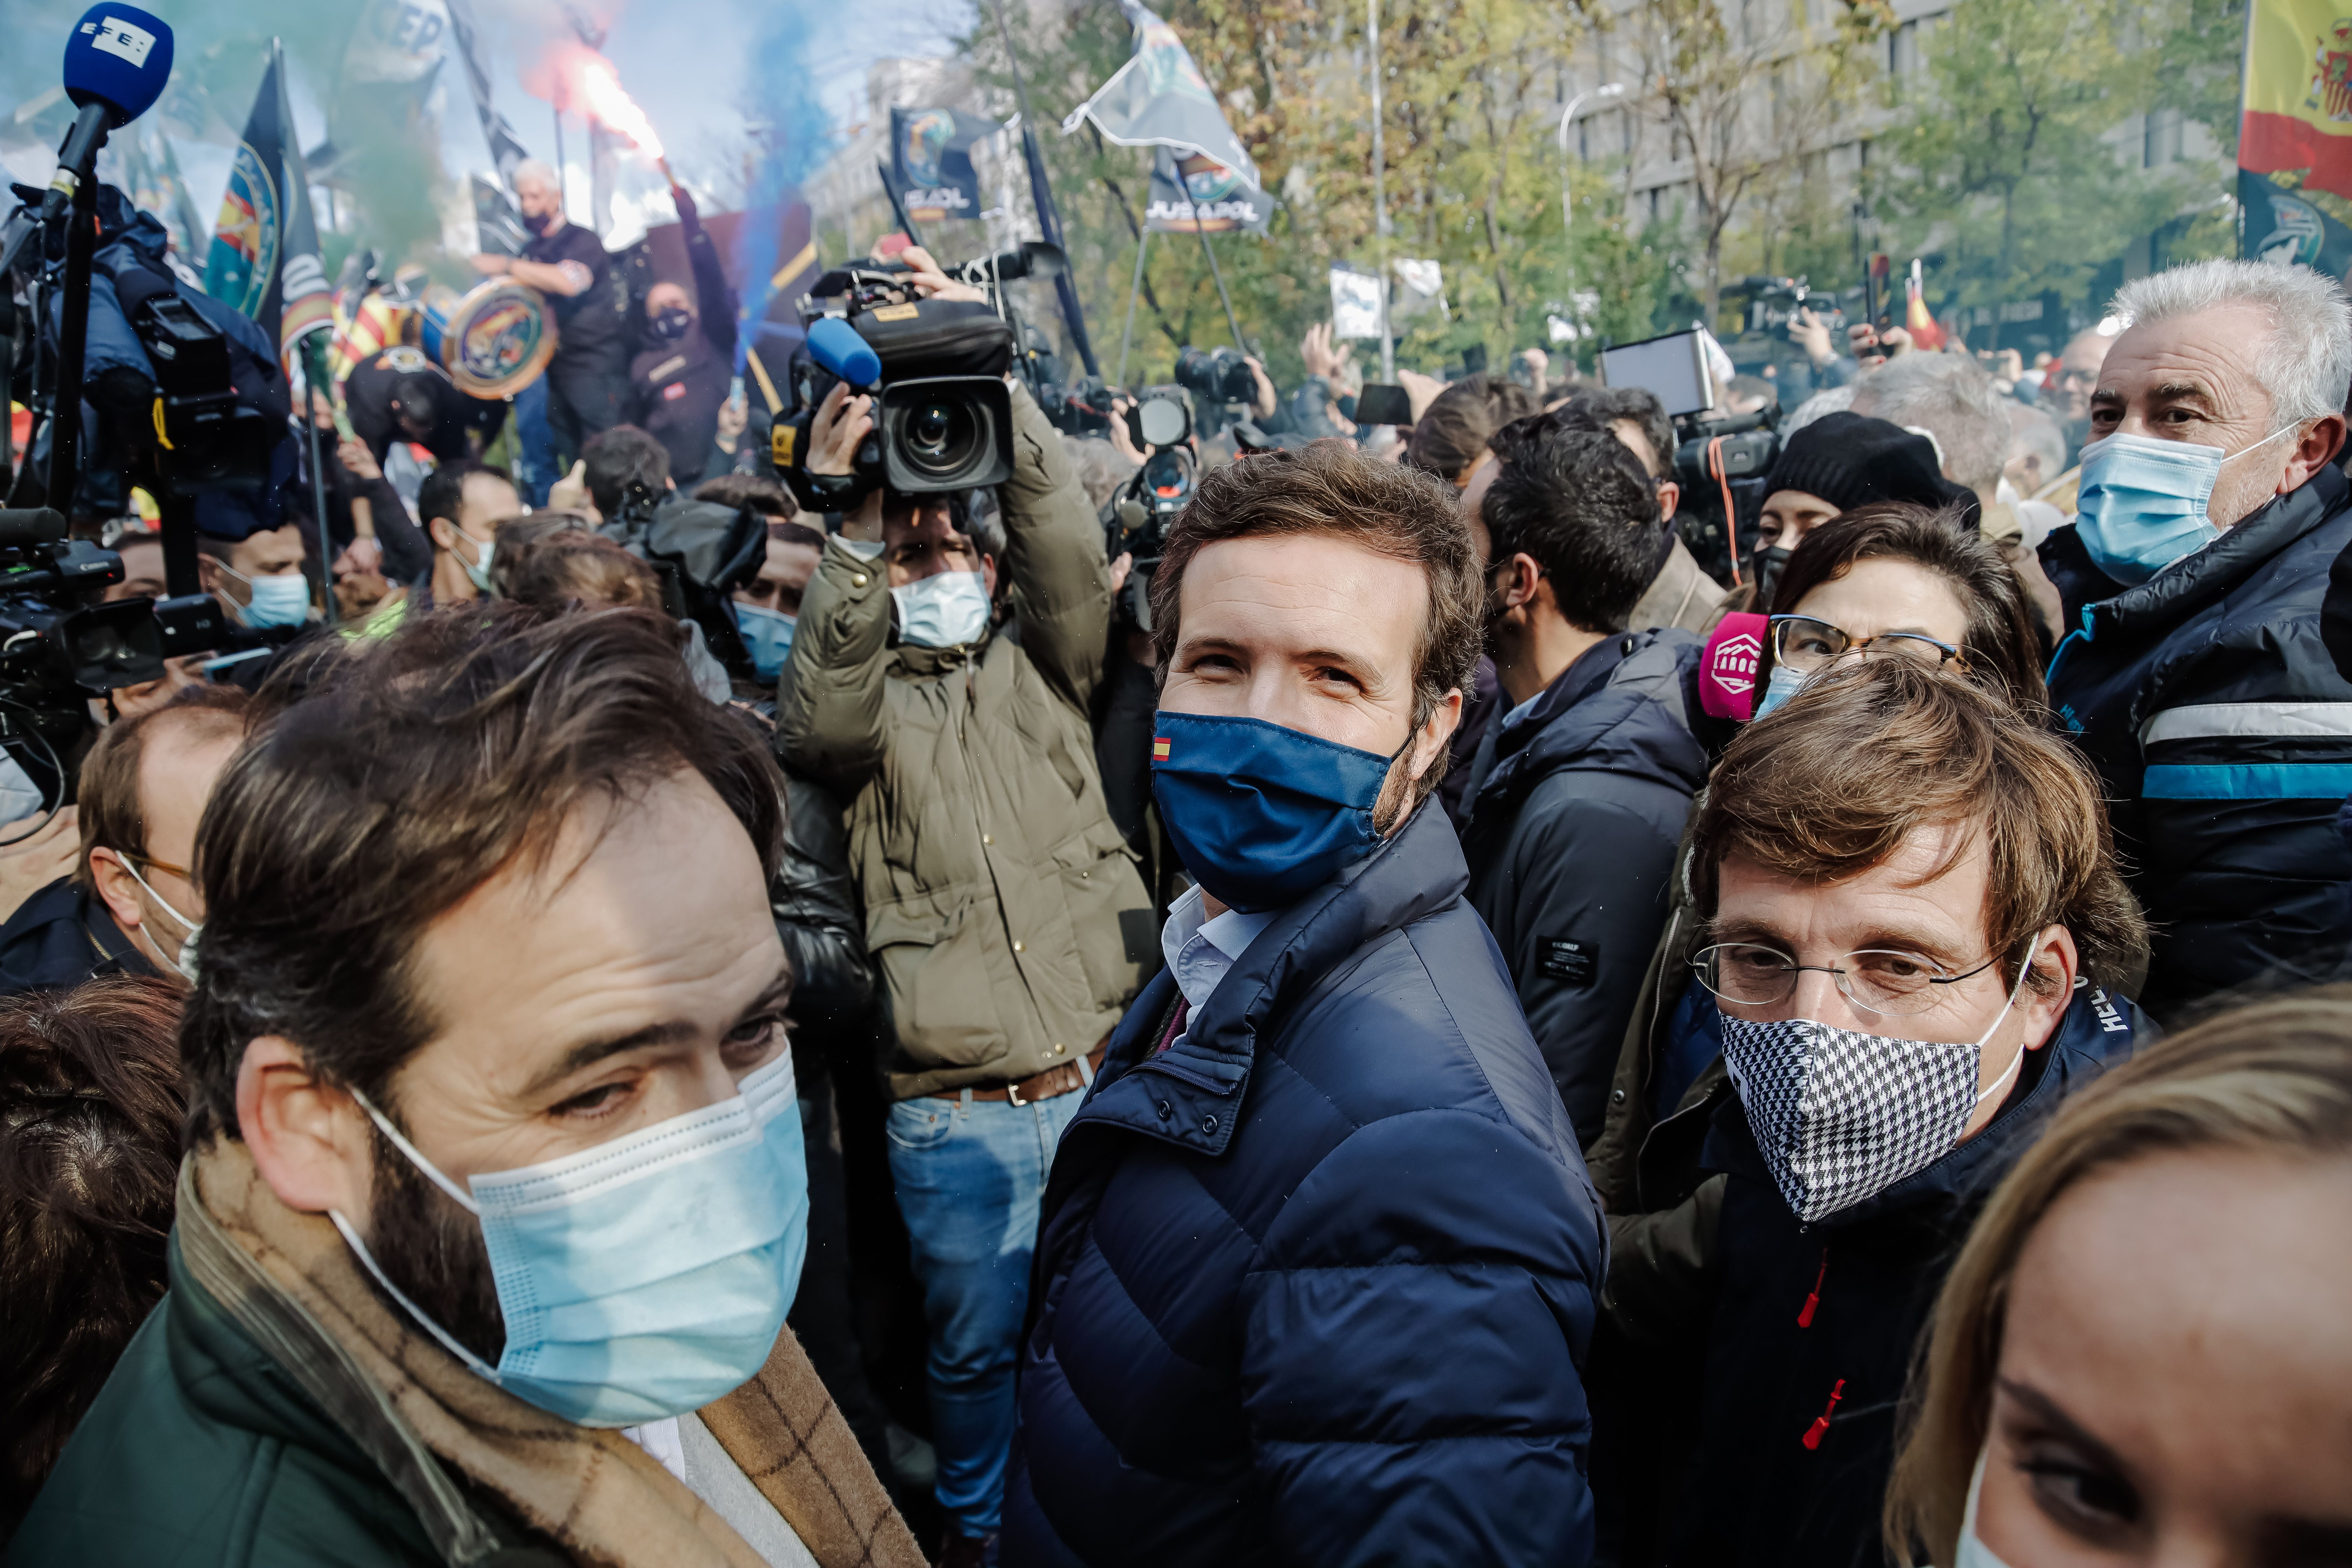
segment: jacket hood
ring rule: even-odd
[[[2169,626],[2230,594],[2260,568],[2322,524],[2343,507],[2352,488],[2342,469],[2329,462],[2297,489],[2273,499],[2199,552],[2137,587],[2125,589],[2096,571],[2073,529],[2063,531],[2064,552],[2076,574],[2094,588],[2103,583],[2113,588],[2113,596],[2083,607],[2084,630],[2094,638],[2110,629],[2130,633]]]
[[[1172,1047],[1137,1064],[1134,1070],[1154,1074],[1159,1100],[1172,1102],[1169,1114],[1156,1114],[1149,1097],[1121,1096],[1101,1104],[1110,1074],[1099,1077],[1087,1110],[1124,1127],[1207,1154],[1221,1155],[1231,1141],[1259,1040],[1303,994],[1336,966],[1381,939],[1458,901],[1468,886],[1469,870],[1451,823],[1432,796],[1387,842],[1283,912],[1263,929]],[[1114,1037],[1108,1055],[1114,1059],[1131,1055],[1175,998],[1173,978],[1165,970],[1151,983]]]
[[[1475,787],[1470,819],[1509,812],[1550,774],[1569,770],[1605,772],[1650,780],[1691,794],[1703,785],[1709,769],[1706,749],[1691,732],[1689,718],[1703,645],[1694,635],[1673,627],[1617,635],[1587,651],[1542,694],[1526,718],[1496,734],[1493,767]],[[1604,659],[1598,680],[1588,660]]]
[[[2161,1030],[2130,1000],[2088,982],[2078,982],[2075,995],[2043,1050],[2047,1057],[2035,1081],[2021,1100],[2005,1108],[1984,1130],[1911,1177],[1818,1222],[1824,1229],[1836,1229],[1889,1216],[1939,1215],[1985,1196],[2038,1136],[2058,1107],[2106,1071],[2153,1042]],[[1703,1165],[1729,1171],[1769,1185],[1773,1183],[1736,1091],[1727,1091],[1702,1152]]]

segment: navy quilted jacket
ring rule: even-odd
[[[1061,1142],[1044,1206],[1001,1551],[1007,1568],[1072,1564],[1579,1564],[1590,1558],[1589,1418],[1580,1378],[1606,1248],[1599,1207],[1552,1079],[1523,1020],[1500,952],[1463,896],[1468,877],[1457,838],[1442,811],[1423,808],[1393,840],[1267,925],[1170,1050],[1155,1053],[1178,1000],[1172,977],[1160,974],[1120,1024],[1087,1101]]]

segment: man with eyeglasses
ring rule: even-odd
[[[1626,1520],[1629,1563],[1653,1540],[1667,1561],[1737,1565],[1878,1563],[1879,1510],[1909,1358],[1946,1265],[1986,1191],[2034,1139],[2051,1110],[2152,1034],[2131,1002],[2109,989],[2144,953],[2145,928],[2113,864],[2096,778],[2067,745],[1996,697],[1913,660],[1874,658],[1829,668],[1774,714],[1748,726],[1726,751],[1692,827],[1691,883],[1705,932],[1694,959],[1694,1037],[1723,1056],[1707,1093],[1654,1128],[1642,1149],[1640,1197],[1652,1215],[1612,1214],[1612,1257],[1603,1309],[1649,1365],[1644,1406],[1596,1431],[1596,1460],[1634,1479],[1615,1495],[1656,1500],[1657,1515]]]

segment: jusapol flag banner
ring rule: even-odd
[[[295,342],[310,331],[332,329],[331,287],[324,272],[301,155],[293,133],[283,54],[275,48],[234,160],[207,257],[205,292],[232,305],[279,342],[281,353],[290,358]]]
[[[977,218],[982,209],[979,180],[971,153],[971,145],[1000,129],[995,122],[983,117],[949,109],[894,108],[891,111],[892,177],[910,221],[923,223],[949,217]]]
[[[1179,161],[1195,157],[1223,172],[1216,180],[1232,174],[1249,188],[1261,213],[1270,209],[1253,160],[1227,123],[1207,80],[1169,23],[1134,0],[1123,0],[1123,9],[1135,26],[1135,51],[1129,60],[1062,123],[1066,135],[1090,118],[1107,141],[1122,145],[1168,148]],[[1179,189],[1191,183],[1190,170],[1170,184]],[[1161,178],[1157,164],[1153,177],[1155,206]],[[1190,215],[1181,225],[1154,223],[1160,227],[1191,227]],[[1262,220],[1254,225],[1227,224],[1264,231]],[[1209,199],[1234,200],[1229,194]]]
[[[1272,215],[1272,202],[1252,179],[1198,153],[1181,154],[1164,145],[1157,149],[1150,178],[1146,220],[1148,227],[1162,232],[1265,233]]]
[[[2299,263],[2340,278],[2352,267],[2352,231],[2325,209],[2339,204],[2312,197],[2352,198],[2352,18],[2340,0],[2252,0],[2246,46],[2240,148],[2241,256],[2284,263]]]

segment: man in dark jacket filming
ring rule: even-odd
[[[1502,957],[1464,896],[1469,876],[1448,818],[1431,804],[1476,656],[1481,593],[1467,530],[1446,485],[1327,440],[1213,471],[1171,533],[1151,598],[1162,675],[1152,786],[1170,835],[1200,885],[1177,900],[1160,940],[1170,963],[1129,1012],[1056,1157],[1045,1204],[1003,1552],[1007,1563],[1581,1563],[1591,1548],[1582,1366],[1603,1250],[1600,1214],[1567,1117],[1517,1006]]]
[[[2347,436],[2343,409],[2352,374],[2352,310],[2336,283],[2304,268],[2210,260],[2147,276],[2120,291],[2113,310],[2129,323],[2109,351],[2091,400],[2091,443],[2084,447],[2078,521],[2052,533],[2040,551],[2072,627],[2050,667],[2050,702],[2097,766],[2114,808],[2118,847],[2157,935],[2145,1004],[2160,1017],[2230,987],[2304,981],[2331,970],[2341,952],[2340,909],[2352,879],[2352,853],[2333,826],[2336,807],[2352,790],[2352,692],[2321,639],[2321,609],[2331,562],[2352,542],[2352,487],[2333,461]]]

